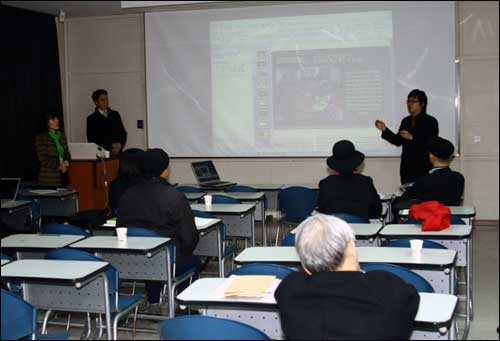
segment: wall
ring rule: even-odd
[[[144,20],[142,15],[119,16],[70,19],[59,25],[63,77],[66,119],[66,127],[70,140],[76,142],[85,141],[85,118],[94,108],[89,96],[93,90],[99,87],[108,89],[112,107],[120,111],[129,135],[127,146],[145,148],[147,144],[146,130],[136,129],[136,119],[146,120],[145,72],[144,57]],[[499,195],[498,168],[499,143],[498,139],[499,93],[498,47],[499,37],[498,2],[480,1],[463,1],[458,3],[459,15],[459,41],[461,112],[461,156],[453,163],[453,168],[462,172],[466,178],[465,204],[476,205],[479,219],[499,219],[498,199]],[[219,159],[215,161],[222,178],[244,183],[315,183],[327,173],[324,159],[275,159]],[[366,161],[365,173],[373,177],[378,190],[382,192],[393,192],[399,184],[399,158],[371,158]],[[183,159],[171,161],[172,182],[191,183],[195,181],[189,164],[192,160]]]

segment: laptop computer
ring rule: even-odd
[[[0,178],[0,189],[1,203],[2,207],[14,202],[17,196],[21,180],[20,178]]]
[[[222,188],[232,186],[237,184],[235,182],[225,181],[221,181],[219,176],[212,161],[203,161],[201,162],[194,162],[191,164],[193,171],[198,183],[201,187],[218,188]]]

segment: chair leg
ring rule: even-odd
[[[97,338],[97,339],[101,339],[103,335],[103,331],[104,327],[102,319],[102,314],[99,314],[99,319],[98,317],[99,323],[98,321],[99,327],[99,332]]]
[[[42,334],[47,334],[47,326],[48,320],[52,312],[52,310],[48,310],[45,315],[44,318],[42,328]]]
[[[68,316],[67,324],[66,329],[67,333],[69,330],[71,319],[71,313],[69,313]]]
[[[279,237],[280,233],[281,226],[281,222],[278,222],[276,236],[275,242],[275,246],[278,246]]]

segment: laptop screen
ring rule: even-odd
[[[220,179],[214,165],[212,161],[204,161],[202,162],[196,162],[192,163],[192,167],[196,178],[197,178],[198,182],[201,183],[209,181],[220,180]]]
[[[16,198],[21,178],[1,178],[0,182],[0,186],[1,198],[2,199],[14,200]]]

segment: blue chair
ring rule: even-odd
[[[295,234],[289,234],[289,235],[285,237],[282,241],[281,245],[284,246],[289,246],[287,247],[295,246]]]
[[[370,223],[369,219],[366,219],[355,215],[344,213],[335,213],[331,215],[343,220],[348,223],[357,224],[366,224]]]
[[[80,228],[72,225],[67,224],[51,223],[52,224],[47,224],[42,226],[41,231],[42,234],[68,235],[77,235],[86,237],[90,237],[92,235],[91,234]]]
[[[229,187],[224,190],[226,192],[248,192],[253,193],[257,192],[257,189],[254,188],[249,186],[238,185],[234,185]]]
[[[275,276],[279,279],[283,279],[295,270],[290,269],[290,268],[275,264],[261,263],[254,264],[248,264],[233,270],[228,275],[228,277],[232,275],[271,275]]]
[[[224,262],[227,257],[232,256],[231,269],[233,269],[234,265],[234,257],[237,251],[237,244],[228,244],[226,241],[226,230],[225,226],[222,221],[220,223],[222,226],[220,230],[221,234],[220,238],[221,238],[223,250],[222,251],[223,256],[222,263],[224,269]],[[213,219],[216,217],[209,213],[197,210],[193,210],[193,214],[195,217],[202,218]]]
[[[199,188],[191,186],[178,186],[174,188],[179,192],[184,193],[203,193],[203,191]]]
[[[4,260],[13,261],[13,258],[9,256],[2,253],[1,255],[0,253],[0,259]]]
[[[281,215],[277,230],[275,245],[278,245],[279,236],[282,223],[289,224],[299,224],[308,217],[317,206],[317,201],[318,193],[315,191],[305,187],[295,186],[293,187],[289,187],[284,189],[279,192],[278,197],[279,202],[278,209]]]
[[[41,205],[31,197],[19,194],[16,196],[16,200],[31,201],[31,219],[30,223],[33,230],[34,231],[40,231],[42,219]],[[20,188],[19,189],[19,193],[23,193],[23,192],[28,190],[29,189],[25,187],[21,184]]]
[[[183,316],[168,320],[164,322],[160,325],[160,340],[270,340],[270,338],[258,329],[236,321],[205,316],[194,315],[192,316]]]
[[[139,305],[144,298],[139,295],[119,295],[120,281],[118,272],[112,265],[106,272],[108,281],[110,300],[110,308],[112,316],[114,315],[113,322],[113,336],[116,337],[119,320],[126,316],[128,312],[135,308],[134,321],[136,320],[137,311]],[[60,249],[52,250],[47,253],[47,259],[85,261],[105,261],[100,258],[92,254],[76,249],[68,249]],[[49,310],[46,314],[50,314]]]
[[[69,333],[45,334],[37,334],[36,332],[37,310],[30,304],[18,296],[3,289],[1,291],[1,340],[15,340],[23,338],[28,338],[36,340],[65,340],[69,337]]]
[[[381,246],[388,247],[398,247],[409,248],[411,247],[410,243],[410,239],[399,239],[395,240],[383,242]],[[447,247],[439,243],[429,240],[423,240],[423,248],[436,249],[447,249]]]
[[[241,201],[226,195],[216,194],[214,195],[212,195],[212,203],[215,204],[241,204]]]
[[[172,291],[168,295],[170,305],[173,306],[174,302],[175,294],[177,286],[186,281],[189,280],[191,281],[197,270],[193,267],[189,268],[182,273],[177,275],[176,268],[176,247],[173,243],[169,243],[167,246],[169,250],[172,266]],[[156,232],[148,229],[137,227],[128,227],[127,231],[127,235],[131,237],[160,237],[160,235]],[[168,286],[166,282],[163,287],[162,292],[163,293],[167,292]],[[162,300],[164,298],[160,296]]]
[[[457,216],[453,215],[451,215],[450,220],[451,224],[454,225],[466,225],[466,224],[462,219]],[[411,217],[408,217],[406,221],[403,223],[408,224],[410,224],[421,225],[423,221],[415,219]]]
[[[430,283],[418,274],[407,269],[403,267],[391,264],[379,263],[362,263],[361,266],[362,270],[366,271],[366,272],[378,270],[387,271],[397,276],[407,283],[413,285],[418,292],[433,293],[434,291]]]

